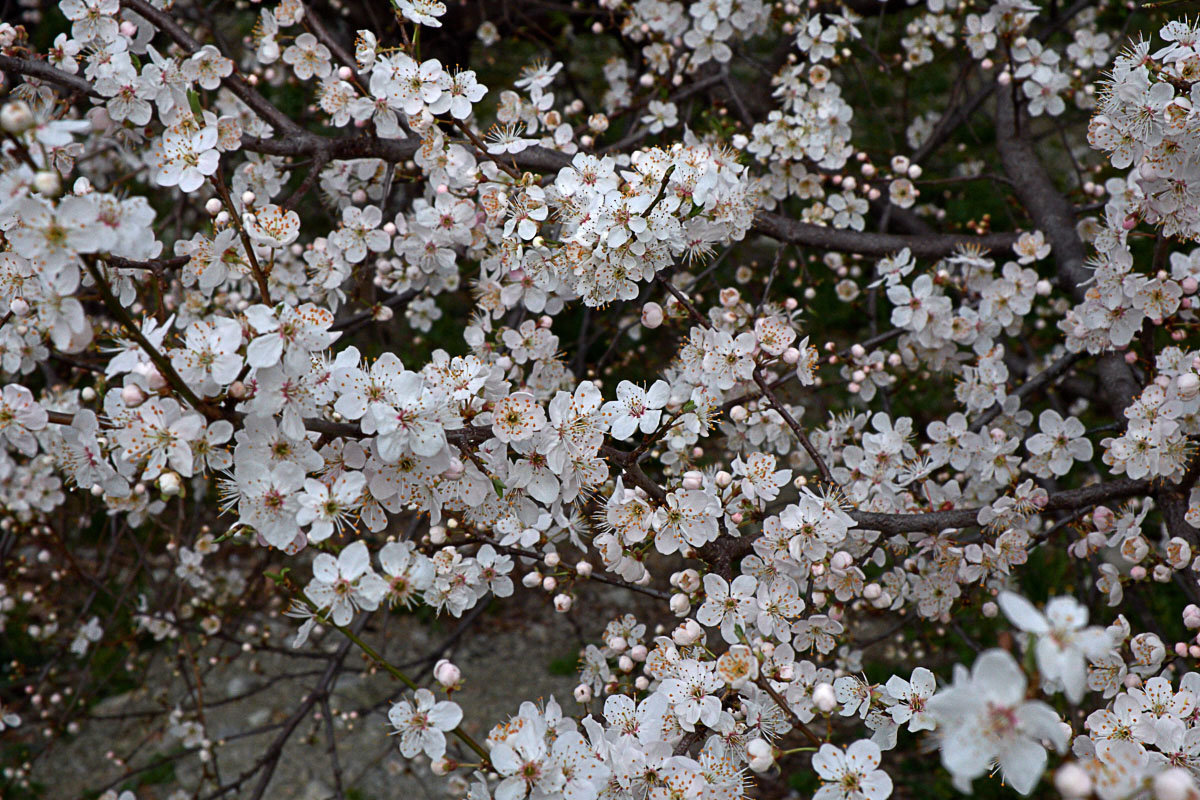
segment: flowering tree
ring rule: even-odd
[[[66,0],[0,26],[0,313],[0,591],[3,796],[63,796],[33,774],[70,735],[87,729],[96,701],[143,677],[156,653],[179,661],[144,724],[178,744],[168,756],[111,755],[121,770],[93,788],[113,797],[165,763],[194,759],[200,771],[170,797],[269,797],[279,760],[307,719],[327,748],[334,796],[352,796],[329,694],[357,657],[390,698],[357,722],[395,735],[400,755],[472,799],[686,800],[806,792],[821,800],[870,800],[992,787],[1078,798],[1200,798],[1200,608],[1200,345],[1195,342],[1200,226],[1200,28],[1097,0],[1056,2],[660,0],[438,2]],[[640,609],[586,629],[574,697],[517,697],[499,720],[454,700],[463,684],[487,679],[443,658],[484,612],[527,599],[593,626],[597,586],[609,604]],[[205,709],[255,696],[213,697],[205,665],[292,651],[313,670],[284,720],[246,729],[269,743],[246,770],[226,770]],[[382,619],[461,617],[450,643],[400,660]]]

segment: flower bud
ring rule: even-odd
[[[756,738],[747,744],[747,753],[749,757],[749,766],[751,770],[757,773],[762,773],[767,771],[771,767],[774,762],[774,755],[772,746],[761,738]]]
[[[648,651],[645,645],[639,644],[631,648],[629,652],[631,658],[635,661],[640,662],[644,662],[648,655]]]
[[[739,404],[734,406],[730,411],[730,418],[732,421],[740,423],[746,420],[748,416],[748,411],[744,406]]]
[[[1111,529],[1115,523],[1115,515],[1107,506],[1097,506],[1093,511],[1092,515],[1093,521],[1098,531],[1105,532]]]
[[[569,611],[573,604],[573,598],[569,595],[560,593],[553,598],[554,606],[556,611],[560,613],[565,613]]]
[[[642,310],[641,319],[642,325],[650,330],[659,327],[662,323],[664,319],[664,313],[662,308],[657,302],[649,302],[644,305]]]
[[[698,572],[694,569],[689,568],[679,573],[678,582],[677,584],[682,591],[690,593],[696,591],[700,585],[700,577]]]
[[[50,197],[55,197],[61,192],[62,186],[61,181],[57,173],[43,170],[36,173],[33,180],[33,189],[39,194]]]
[[[1088,796],[1092,790],[1092,782],[1090,777],[1084,769],[1074,762],[1070,762],[1060,767],[1056,772],[1054,778],[1055,788],[1066,798],[1080,798]]]
[[[0,111],[0,128],[9,133],[14,134],[22,133],[35,125],[35,120],[31,109],[28,104],[20,100],[16,100],[4,104]]]
[[[575,565],[575,571],[578,576],[582,578],[590,577],[593,571],[593,567],[590,562],[581,560]]]
[[[465,474],[465,466],[461,459],[455,457],[451,457],[449,467],[441,473],[441,477],[447,480],[453,481],[458,480]]]
[[[717,472],[715,478],[716,485],[720,488],[724,489],[730,486],[732,482],[732,476],[729,472],[722,470]]]
[[[542,576],[538,571],[534,570],[525,574],[522,579],[523,586],[531,589],[540,585],[542,581]]]
[[[157,485],[161,493],[165,496],[174,496],[181,493],[182,487],[180,476],[176,473],[172,471],[167,471],[160,475],[157,480]]]
[[[146,396],[142,389],[136,384],[128,384],[121,390],[121,397],[126,406],[132,408],[140,405],[145,401]]]
[[[1188,800],[1196,793],[1196,788],[1190,776],[1183,768],[1173,767],[1157,774],[1153,781],[1153,789],[1156,800]]]
[[[825,681],[816,685],[813,691],[813,701],[815,706],[823,713],[828,713],[832,711],[836,705],[836,698],[833,686]]]
[[[542,588],[547,592],[552,592],[558,587],[557,579],[552,576],[547,576],[542,579]]]
[[[634,661],[627,655],[622,655],[618,660],[618,667],[622,672],[627,673],[631,672],[634,667]]]
[[[561,562],[561,558],[557,552],[550,552],[545,556],[544,560],[547,566],[554,568],[558,566]]]
[[[447,688],[453,688],[458,686],[462,679],[461,670],[454,664],[446,659],[440,659],[436,664],[433,673],[435,679],[438,683]]]
[[[1190,372],[1180,376],[1177,384],[1180,396],[1185,399],[1190,399],[1195,397],[1200,391],[1200,376]]]
[[[14,316],[21,318],[25,316],[29,313],[30,309],[29,303],[22,297],[15,297],[10,304],[10,310]]]
[[[444,756],[433,760],[432,759],[430,767],[433,774],[441,776],[448,774],[456,768],[457,763],[451,759]]]
[[[678,593],[671,596],[669,603],[671,611],[677,616],[685,616],[690,610],[690,603],[686,594]]]
[[[592,698],[592,691],[589,685],[580,683],[574,690],[574,696],[577,702],[581,704],[588,703]]]

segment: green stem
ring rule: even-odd
[[[414,691],[421,687],[406,674],[391,664],[377,651],[349,628],[337,625],[325,620],[342,633],[365,654],[391,675]],[[476,753],[490,769],[490,762],[488,752],[469,734],[460,725],[451,731],[456,736],[468,747]],[[304,602],[315,611],[319,611],[307,598],[303,598]]]

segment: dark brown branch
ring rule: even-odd
[[[941,258],[951,254],[959,247],[978,247],[987,250],[1004,250],[1010,248],[1019,238],[1020,233],[996,233],[983,235],[949,234],[904,235],[862,232],[822,226],[801,222],[770,212],[759,212],[755,218],[754,228],[757,232],[783,242],[822,249],[868,256],[886,256],[907,248],[918,258]]]
[[[819,471],[823,480],[831,484],[835,483],[832,473],[823,458],[812,443],[804,430],[777,398],[773,390],[764,378],[760,367],[755,366],[753,374],[754,380],[768,403],[782,417],[784,421],[793,432]]]

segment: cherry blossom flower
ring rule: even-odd
[[[1035,648],[1039,669],[1045,678],[1062,684],[1071,703],[1079,703],[1086,687],[1086,659],[1101,657],[1112,646],[1108,635],[1099,627],[1085,627],[1088,616],[1087,608],[1071,597],[1057,597],[1050,600],[1044,615],[1024,598],[1012,592],[1002,592],[997,599],[1001,608],[1016,626],[1038,637]]]
[[[336,558],[328,553],[321,553],[316,556],[313,563],[314,579],[305,587],[305,595],[320,609],[328,612],[335,625],[344,626],[349,624],[357,610],[375,610],[387,589],[387,584],[375,573],[371,571],[368,551],[365,542],[355,541],[344,548]]]
[[[400,737],[399,751],[406,757],[410,758],[422,752],[431,759],[442,758],[446,749],[445,733],[457,728],[463,717],[462,709],[452,701],[435,701],[435,697],[430,690],[422,688],[415,691],[412,700],[401,700],[392,705],[388,713],[389,722]]]
[[[907,723],[910,731],[933,730],[937,726],[934,718],[927,710],[927,702],[936,690],[936,680],[932,672],[925,667],[916,667],[909,680],[893,675],[885,685],[888,693],[898,702],[888,708],[888,713],[899,726]]]
[[[854,742],[846,751],[827,743],[822,745],[812,758],[813,767],[822,781],[822,785],[814,795],[814,800],[883,800],[892,794],[892,782],[889,776],[878,768],[881,762],[881,752],[879,746],[870,741],[861,740]]]
[[[312,33],[305,32],[296,37],[293,43],[282,52],[282,60],[292,66],[297,77],[302,80],[308,80],[315,76],[319,78],[324,78],[330,75],[332,68],[330,61],[331,54],[328,48],[319,42]]]
[[[359,503],[367,481],[361,472],[344,472],[336,478],[332,485],[312,479],[305,480],[304,491],[300,496],[296,520],[301,527],[311,525],[308,535],[310,541],[319,542],[327,538],[336,530],[340,532]]]
[[[927,708],[936,721],[941,740],[942,763],[950,771],[961,790],[968,791],[972,780],[988,772],[994,762],[998,762],[1006,781],[1021,794],[1029,795],[1045,768],[1047,757],[1042,741],[1049,741],[1060,751],[1066,747],[1066,736],[1057,714],[1045,703],[1025,699],[1026,679],[1012,656],[1002,649],[987,650],[978,656],[970,672],[960,667],[956,669],[953,684],[930,698]]]
[[[736,578],[731,584],[718,575],[710,574],[704,577],[706,599],[696,615],[697,621],[707,626],[713,627],[720,626],[723,638],[731,644],[739,641],[737,629],[746,630],[757,606],[755,595],[757,580],[751,576],[743,575]]]
[[[625,440],[639,430],[644,434],[651,434],[658,428],[663,408],[669,398],[670,391],[667,382],[658,380],[647,391],[628,381],[622,381],[617,388],[617,400],[606,402],[600,412],[609,420],[612,436],[618,439]]]
[[[33,432],[43,429],[47,425],[48,413],[36,401],[29,389],[18,384],[7,384],[0,395],[0,427],[6,440],[23,453],[29,456],[35,455],[38,448]]]
[[[497,403],[492,414],[492,432],[497,439],[506,443],[526,439],[544,428],[548,421],[545,412],[530,393],[518,392],[504,398]]]

